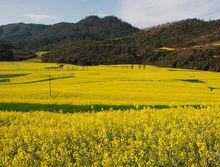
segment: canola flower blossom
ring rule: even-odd
[[[43,63],[37,58],[32,60],[17,62],[0,62],[0,166],[28,167],[33,166],[159,166],[215,166],[219,166],[220,162],[220,74],[216,72],[210,72],[180,69],[162,68],[150,66],[143,67],[126,65],[85,67],[66,65],[63,70],[57,69],[57,64],[49,63]],[[51,96],[48,87],[48,75],[51,75]]]
[[[120,111],[106,111],[95,113],[83,113],[67,114],[43,112],[44,111],[26,113],[16,112],[0,112],[0,166],[65,166],[218,166],[220,163],[220,111],[219,107],[209,107],[204,109],[182,108],[165,109],[161,110],[151,109]]]
[[[138,65],[135,65],[132,70],[130,65],[100,66],[94,66],[86,68],[78,66],[68,65],[64,65],[64,70],[56,69],[57,65],[58,64],[48,63],[23,62],[0,62],[0,102],[7,103],[55,104],[86,105],[100,104],[119,105],[163,105],[220,105],[220,73],[214,72],[201,71],[181,69],[161,68],[147,65],[145,69],[139,69]],[[52,79],[52,98],[50,95],[48,85],[48,76],[50,75]]]

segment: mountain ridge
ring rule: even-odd
[[[16,23],[0,26],[0,40],[6,40],[11,43],[16,47],[27,50],[50,50],[58,44],[69,41],[94,40],[102,40],[119,37],[125,36],[129,34],[134,33],[139,31],[139,29],[126,22],[125,22],[118,18],[114,16],[109,16],[102,18],[95,16],[89,16],[75,23],[63,22],[51,25],[36,24],[30,23],[31,24],[21,23]]]

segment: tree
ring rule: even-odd
[[[12,50],[13,46],[8,43],[4,41],[0,41],[0,61],[10,61],[14,60],[14,55]]]

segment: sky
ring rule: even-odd
[[[176,21],[189,18],[198,18],[206,20],[220,19],[220,0],[0,0],[0,25],[20,22],[31,23],[52,24],[60,22],[76,22],[90,15],[96,15],[102,17],[112,15],[116,16],[127,22],[128,22],[137,27],[141,28],[145,28],[169,22]]]

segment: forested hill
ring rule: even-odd
[[[197,45],[206,44],[215,41],[220,40],[220,20],[209,21],[207,22],[202,20],[196,19],[189,19],[176,22],[161,25],[142,32],[138,33],[133,38],[137,41],[135,42],[140,42],[151,47],[157,48],[166,46],[169,47],[174,47],[178,48],[183,47],[188,47]]]
[[[28,50],[47,50],[51,49],[58,44],[69,41],[96,40],[103,40],[122,37],[139,31],[140,30],[127,23],[113,16],[103,17],[105,18],[100,18],[96,16],[90,16],[76,23],[60,23],[52,25],[28,24],[21,23],[15,24],[11,24],[0,26],[0,40],[6,40],[11,43],[17,48]]]
[[[119,39],[100,41],[88,41],[73,43],[64,43],[58,46],[43,57],[43,61],[48,62],[60,62],[85,65],[110,64],[132,64],[136,63],[143,64],[150,64],[169,67],[190,68],[194,69],[207,70],[220,71],[220,32],[220,20],[210,21],[206,22],[198,19],[188,19],[182,21],[166,24],[135,33]],[[172,48],[174,49],[161,49],[164,47]]]

